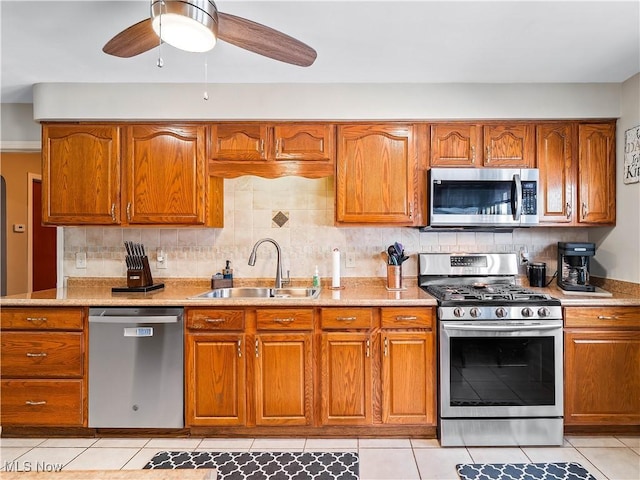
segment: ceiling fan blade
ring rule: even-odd
[[[158,36],[152,28],[152,19],[148,18],[129,27],[116,35],[103,46],[103,52],[112,55],[119,57],[126,58],[132,57],[145,52],[159,45],[160,40]]]
[[[218,38],[239,47],[267,57],[287,63],[305,67],[312,65],[318,55],[314,49],[294,38],[271,28],[243,18],[228,14],[218,12]]]

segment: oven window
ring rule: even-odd
[[[554,355],[554,337],[483,338],[453,337],[450,341],[450,378],[451,406],[512,406],[555,405]]]

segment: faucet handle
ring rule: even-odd
[[[290,278],[290,270],[287,270],[287,274],[286,278],[282,278],[281,281],[282,284],[285,285],[289,285],[291,281]]]

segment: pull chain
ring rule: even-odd
[[[164,64],[162,57],[162,18],[163,16],[162,7],[166,7],[165,1],[161,1],[161,9],[159,17],[159,34],[158,55],[157,66],[158,68],[162,68]]]
[[[207,58],[205,52],[204,73],[205,80],[204,83],[204,91],[203,98],[206,102],[207,101],[209,100],[208,89],[208,63]]]

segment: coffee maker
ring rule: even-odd
[[[569,291],[595,292],[595,286],[589,284],[589,268],[590,258],[595,255],[595,244],[591,243],[569,242],[558,242],[558,272],[557,283],[559,288]]]

